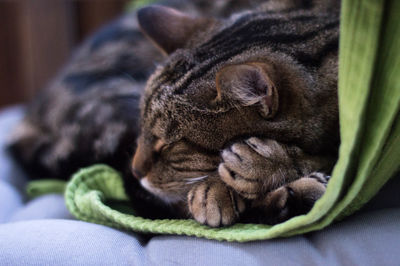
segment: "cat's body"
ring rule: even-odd
[[[76,168],[96,162],[110,163],[118,168],[123,166],[118,162],[128,160],[135,149],[139,115],[139,99],[144,89],[147,79],[155,69],[157,64],[165,61],[165,56],[145,36],[140,30],[135,12],[131,12],[106,25],[85,42],[77,49],[68,63],[46,88],[28,105],[26,119],[14,133],[12,137],[16,146],[14,150],[34,178],[53,177],[68,179]],[[214,15],[229,15],[232,11],[258,4],[261,0],[220,1],[198,0],[189,1],[169,0],[162,3],[193,14],[210,13]]]
[[[68,66],[28,109],[28,115],[16,132],[13,148],[20,160],[38,175],[66,178],[78,168],[97,162],[104,162],[125,171],[134,152],[137,136],[139,145],[132,163],[134,173],[140,180],[141,185],[163,202],[167,202],[175,215],[193,217],[200,222],[215,226],[234,223],[247,208],[249,213],[257,209],[263,211],[268,217],[260,218],[262,222],[275,223],[308,210],[324,191],[326,179],[314,171],[329,171],[336,155],[338,143],[338,128],[336,86],[337,78],[338,11],[313,6],[311,1],[267,1],[252,11],[242,12],[224,20],[195,17],[204,12],[205,4],[214,3],[210,9],[226,16],[233,10],[262,1],[194,1],[185,3],[192,14],[186,15],[167,8],[153,7],[139,11],[139,21],[145,33],[170,56],[164,61],[162,54],[149,43],[140,32],[133,15],[128,15],[97,34],[80,48]],[[137,182],[127,179],[127,187],[135,202],[156,199],[137,187]],[[153,70],[141,101],[141,130],[138,125],[139,99],[148,77]],[[177,35],[168,35],[168,30]],[[161,63],[155,70],[155,63]]]

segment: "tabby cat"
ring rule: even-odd
[[[98,32],[78,50],[68,65],[28,108],[27,116],[14,133],[11,149],[27,169],[40,177],[47,176],[68,178],[77,168],[98,162],[105,162],[124,172],[126,189],[139,213],[151,217],[191,217],[199,222],[213,227],[232,224],[238,220],[273,224],[281,222],[295,215],[306,213],[324,193],[329,173],[335,161],[339,142],[337,92],[337,61],[339,25],[338,1],[277,0],[263,1],[198,1],[169,2],[173,6],[190,12],[184,12],[164,6],[144,7],[135,14],[129,14]],[[230,15],[233,11],[251,7],[253,9]],[[214,17],[204,16],[212,10]],[[138,30],[139,24],[144,35]]]

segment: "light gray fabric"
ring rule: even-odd
[[[26,178],[22,172],[15,164],[6,152],[5,147],[10,138],[10,132],[22,118],[24,110],[21,106],[15,106],[0,111],[0,180],[9,183],[19,191],[22,193],[26,184]]]
[[[63,195],[48,194],[34,199],[26,203],[23,207],[17,210],[9,217],[8,222],[12,222],[28,220],[45,219],[57,218],[58,219],[73,219],[72,215],[69,212],[66,207]]]
[[[223,243],[186,237],[170,236],[161,236],[153,238],[146,247],[147,253],[154,261],[156,265],[166,265],[162,262],[168,262],[172,265],[225,265],[349,265],[399,265],[400,257],[398,250],[400,246],[400,209],[388,209],[360,215],[342,223],[333,226],[323,231],[310,234],[306,236],[300,236],[287,239],[279,239],[268,241],[260,241],[252,243]],[[170,256],[173,249],[174,256]]]
[[[400,265],[400,224],[400,178],[393,179],[382,190],[361,212],[324,230],[304,236],[248,243],[229,243],[179,236],[142,236],[138,234],[120,231],[108,227],[74,220],[66,210],[62,196],[58,195],[44,195],[28,202],[23,192],[27,180],[5,152],[4,147],[9,131],[23,115],[20,106],[0,112],[0,265],[191,265],[363,265]]]
[[[26,184],[26,178],[7,154],[5,147],[10,137],[10,131],[23,116],[23,108],[17,106],[0,111],[0,223],[5,222],[12,216],[15,211],[22,207],[26,198],[24,194],[24,188]]]
[[[147,244],[136,235],[123,232],[107,227],[78,221],[53,219],[18,222],[0,225],[0,265],[164,265],[283,265],[399,265],[400,257],[398,250],[400,243],[400,227],[398,223],[400,216],[400,210],[388,209],[361,215],[354,219],[335,225],[329,229],[306,236],[300,236],[288,239],[280,239],[250,243],[231,243],[177,236],[155,236]]]
[[[19,191],[9,184],[0,180],[0,223],[5,222],[9,219],[9,217],[13,215],[14,212],[23,206],[23,202],[21,194]],[[1,168],[1,163],[0,166]]]
[[[0,265],[55,265],[59,266],[64,265],[146,265],[148,261],[144,255],[143,257],[144,250],[138,239],[129,234],[108,227],[77,221],[50,219],[52,220],[38,220],[4,224],[0,226]]]

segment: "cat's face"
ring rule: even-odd
[[[185,201],[188,190],[197,182],[217,174],[221,150],[235,140],[253,136],[262,136],[293,143],[302,142],[306,146],[318,137],[318,130],[311,130],[301,122],[312,117],[314,112],[307,91],[313,91],[315,84],[312,76],[283,49],[273,49],[271,45],[264,45],[266,36],[254,36],[265,27],[265,18],[252,18],[253,24],[247,22],[246,14],[223,22],[219,21],[193,18],[167,8],[157,7],[150,7],[139,12],[139,21],[146,34],[170,55],[166,62],[158,68],[148,81],[141,107],[141,134],[138,140],[138,147],[132,162],[133,172],[141,181],[143,187],[167,202]]]

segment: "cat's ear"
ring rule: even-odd
[[[190,37],[211,22],[211,19],[200,18],[191,16],[169,7],[155,5],[150,6],[139,9],[137,14],[139,23],[142,30],[161,50],[168,54],[169,54],[179,48],[184,47]]]
[[[273,70],[272,67],[264,63],[257,63],[247,63],[243,64],[226,66],[219,70],[216,76],[217,97],[216,100],[219,101],[225,99],[238,102],[244,106],[260,106],[259,110],[261,115],[266,118],[270,118],[274,116],[278,109],[279,100],[278,93],[272,78],[273,74]]]

